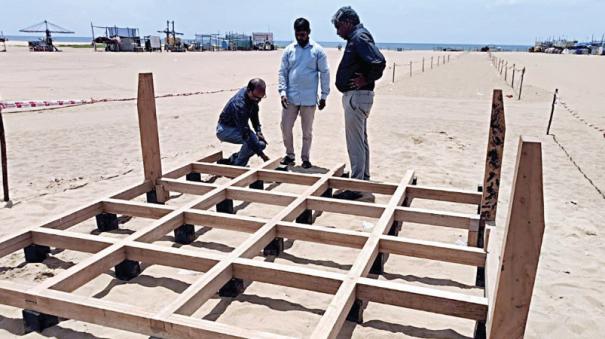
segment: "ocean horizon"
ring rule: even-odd
[[[526,51],[533,45],[516,45],[492,43],[409,43],[377,42],[376,44],[380,49],[391,50],[463,50],[467,51],[478,50],[485,46],[493,47],[503,51]],[[71,36],[53,36],[54,41],[60,43],[76,43],[91,42],[91,37]],[[8,40],[17,41],[28,41],[40,39],[43,36],[19,35],[4,35]],[[318,43],[327,48],[336,48],[345,45],[345,41],[318,41]],[[293,40],[275,40],[276,47],[284,47],[291,43]],[[182,39],[188,41],[194,40],[187,38]]]

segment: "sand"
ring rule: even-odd
[[[497,223],[504,226],[518,140],[520,134],[537,136],[543,143],[546,230],[526,334],[527,338],[595,338],[605,333],[603,220],[605,200],[545,131],[554,88],[559,88],[564,102],[588,124],[558,106],[551,131],[597,188],[605,189],[603,134],[589,124],[603,127],[605,58],[567,55],[532,55],[524,53],[497,53],[501,57],[527,67],[523,99],[506,98],[507,139]],[[445,54],[426,51],[384,52],[390,64],[378,86],[369,124],[373,180],[398,182],[407,169],[415,169],[420,184],[474,190],[482,180],[492,89],[501,87],[507,96],[515,93],[495,71],[486,53],[451,53],[451,63],[430,69],[430,58]],[[0,236],[13,233],[78,207],[142,180],[142,168],[135,102],[88,105],[51,111],[4,113],[13,208],[0,208]],[[270,157],[284,156],[279,127],[280,109],[276,83],[281,52],[255,52],[120,54],[96,53],[89,49],[64,48],[63,54],[29,53],[26,48],[9,47],[9,52],[1,54],[0,100],[43,99],[123,98],[136,96],[137,72],[154,72],[156,94],[239,88],[251,77],[260,76],[269,83],[268,98],[261,103],[261,119]],[[253,282],[237,299],[211,298],[193,316],[243,327],[294,336],[309,336],[330,300],[331,296]],[[167,170],[219,150],[234,152],[234,146],[220,144],[214,137],[215,120],[232,92],[157,100],[163,167]],[[363,324],[345,323],[340,337],[373,337],[450,338],[472,337],[474,322],[370,303]],[[109,271],[73,292],[156,310],[187,287],[200,273],[157,266],[146,267],[142,275],[129,283],[117,282]],[[483,291],[474,287],[474,270],[464,266],[392,256],[386,265],[384,279],[480,296]],[[347,161],[340,94],[333,88],[325,110],[316,113],[311,159],[319,172]],[[275,262],[338,272],[349,270],[357,251],[297,241]],[[88,256],[79,252],[59,251],[42,264],[24,265],[21,251],[0,259],[0,279],[30,283],[45,280]],[[246,238],[242,233],[198,228],[197,242],[182,248],[219,253],[229,252]],[[145,337],[136,334],[70,320],[44,331],[43,336],[70,337]],[[465,233],[405,223],[401,236],[455,243],[463,241]],[[24,335],[18,309],[0,305],[0,336],[39,337],[36,333]],[[361,231],[369,218],[356,218],[324,213],[316,223]],[[237,214],[267,217],[276,212],[275,207],[251,204]],[[125,230],[109,235],[122,238],[150,222],[137,217],[122,225]],[[473,212],[474,207],[414,202],[413,206]],[[334,76],[341,52],[328,50],[330,65]],[[95,228],[93,219],[75,227],[75,231],[89,233]],[[424,59],[426,72],[421,74],[419,62],[413,65],[414,76],[409,78],[409,62]],[[169,203],[178,206],[194,197],[182,195]],[[296,192],[297,188],[281,185],[274,190]],[[294,144],[299,148],[301,135],[297,124]],[[171,247],[170,235],[157,243]],[[394,85],[392,81],[392,63],[397,63]],[[389,197],[377,195],[377,202],[387,201]],[[134,299],[128,297],[134,293],[142,297]],[[289,326],[275,326],[281,320]]]

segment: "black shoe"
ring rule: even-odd
[[[230,159],[228,158],[222,158],[217,161],[218,164],[227,165],[231,165],[232,163]]]
[[[306,169],[308,169],[314,166],[309,162],[311,161],[303,161],[302,163],[302,167]]]
[[[288,157],[290,156],[285,156],[280,162],[281,165],[291,166],[295,164],[295,159],[293,158]]]
[[[346,190],[339,193],[333,195],[333,198],[337,199],[350,200],[356,200],[360,199],[363,195],[361,192]]]

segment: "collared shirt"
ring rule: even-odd
[[[362,24],[357,24],[347,38],[347,44],[337,71],[336,80],[336,87],[343,93],[354,89],[350,84],[351,80],[356,77],[355,74],[360,73],[366,77],[368,84],[358,90],[373,90],[375,86],[375,81],[381,77],[386,66],[386,60],[375,44],[373,37],[368,30],[364,28]]]
[[[330,77],[326,54],[321,46],[310,38],[308,43],[305,47],[301,47],[296,41],[286,47],[283,53],[281,65],[279,72],[279,84],[278,89],[281,96],[287,96],[288,101],[294,105],[313,106],[317,104],[318,77],[321,77],[321,99],[326,99],[330,91]]]
[[[251,122],[255,132],[261,132],[261,127],[259,119],[259,108],[258,103],[254,102],[247,97],[247,88],[245,87],[237,92],[227,103],[220,115],[218,123],[224,125],[224,126],[235,127],[240,131],[242,137],[256,153],[261,152],[257,144],[253,142],[249,137],[252,132],[249,125],[249,121]]]

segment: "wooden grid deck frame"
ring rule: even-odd
[[[345,166],[338,166],[321,175],[276,171],[277,159],[249,169],[215,163],[223,157],[220,152],[162,174],[152,78],[151,74],[139,74],[138,108],[145,176],[144,182],[46,223],[0,240],[0,258],[28,246],[47,246],[91,253],[89,257],[55,276],[35,285],[24,285],[0,280],[0,303],[43,313],[155,336],[192,338],[207,337],[281,337],[275,334],[256,331],[191,317],[194,312],[221,288],[237,279],[256,281],[331,294],[333,298],[312,333],[312,338],[332,338],[337,335],[351,310],[359,307],[359,301],[369,301],[469,319],[477,321],[476,337],[515,338],[523,336],[533,288],[544,228],[540,142],[525,138],[520,140],[508,218],[502,250],[496,251],[489,247],[489,230],[480,214],[453,213],[409,207],[413,199],[425,199],[483,206],[483,195],[479,192],[416,186],[413,171],[407,171],[399,184],[368,182],[340,177]],[[127,260],[204,272],[195,282],[157,313],[131,306],[71,293],[104,272]],[[477,280],[481,280],[489,256],[499,256],[498,265],[487,270],[488,288],[484,298],[368,278],[369,272],[384,261],[387,253],[479,267]],[[285,238],[359,249],[359,254],[348,273],[336,273],[302,267],[252,260],[266,247],[279,238]],[[251,236],[229,253],[217,254],[153,245],[154,241],[186,224],[247,232]],[[155,219],[151,224],[122,239],[72,232],[69,228],[87,219],[104,214],[118,214]],[[392,232],[401,221],[469,230],[469,247],[398,237]],[[378,218],[372,232],[360,232],[301,223],[297,218],[310,210],[323,211]],[[208,210],[231,200],[240,200],[282,206],[282,210],[270,219],[246,217]],[[332,199],[329,193],[333,189],[346,189],[390,195],[389,203],[379,204]],[[301,195],[259,190],[259,181],[296,184],[307,187]],[[171,191],[197,195],[196,199],[179,208],[162,205]],[[230,178],[226,183],[217,184],[178,180],[193,173],[202,173]],[[148,203],[131,200],[147,193]]]

